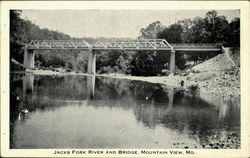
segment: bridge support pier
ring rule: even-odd
[[[171,52],[170,60],[170,64],[169,68],[170,70],[170,74],[174,74],[175,70],[175,52],[173,49]]]
[[[88,72],[87,70],[88,74],[94,74],[95,76],[96,72],[96,53],[92,50],[90,50],[88,54]]]
[[[26,69],[31,69],[35,68],[35,50],[30,50],[26,48],[28,47],[25,47],[24,52],[24,65]]]

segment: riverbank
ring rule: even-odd
[[[200,92],[204,94],[208,94],[224,96],[240,96],[240,83],[239,70],[229,70],[227,71],[208,72],[194,73],[190,73],[189,75],[185,76],[176,75],[174,76],[150,77],[127,76],[125,75],[98,75],[101,76],[124,79],[137,80],[145,81],[147,82],[158,83],[166,85],[167,87],[176,88],[181,88],[181,82],[183,81],[184,83],[183,88],[186,89],[192,85],[196,85],[200,88]]]
[[[110,77],[113,78],[133,80],[137,80],[149,82],[154,83],[159,83],[165,85],[166,87],[173,88],[182,88],[186,89],[192,85],[197,85],[199,88],[201,93],[206,94],[218,95],[223,96],[240,96],[240,74],[239,70],[227,70],[223,71],[204,72],[194,73],[188,73],[190,74],[184,76],[182,75],[178,75],[162,76],[148,77],[134,76],[119,74],[96,74],[96,76]],[[46,70],[28,70],[30,71],[25,71],[27,72],[39,75],[90,75],[85,73],[65,72],[66,73],[57,72]],[[183,87],[181,86],[181,82],[183,82]]]

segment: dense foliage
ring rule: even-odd
[[[216,11],[209,11],[204,18],[197,17],[193,19],[186,19],[178,21],[178,22],[167,27],[162,25],[160,21],[153,22],[146,27],[141,29],[138,36],[139,39],[165,39],[170,43],[220,43],[224,45],[237,48],[240,47],[240,19],[236,18],[229,22],[227,20],[225,16],[218,16]],[[135,75],[150,76],[162,74],[166,74],[169,64],[168,62],[170,57],[168,52],[158,51],[153,52],[149,51],[130,52],[128,51],[99,51],[97,54],[97,63],[96,67],[98,73],[122,73]],[[34,24],[28,20],[20,19],[21,11],[17,10],[10,10],[10,57],[23,64],[23,44],[33,39],[37,40],[42,39],[58,40],[75,39],[63,33],[42,28]],[[86,72],[88,56],[87,52],[82,52],[74,50],[53,50],[49,51],[37,51],[35,58],[36,68],[43,69],[49,69],[62,68],[71,71],[75,71]],[[197,53],[189,55],[185,55],[181,52],[176,54],[176,62],[177,68],[182,69],[186,68],[186,62],[192,60],[196,61],[201,59],[201,61],[216,55],[215,53]],[[110,38],[81,38],[92,44],[99,40],[110,40]]]
[[[238,18],[233,19],[229,24],[225,16],[218,16],[216,11],[208,11],[204,18],[198,17],[191,19],[186,19],[178,21],[178,22],[167,27],[164,26],[158,21],[151,24],[145,29],[141,29],[139,37],[140,38],[150,39],[151,38],[166,39],[170,44],[173,43],[215,43],[222,44],[225,46],[233,47],[237,49],[240,47],[240,19]],[[163,72],[162,70],[168,69],[169,53],[151,52],[138,52],[131,64],[132,68],[132,75],[157,75]],[[203,61],[216,55],[216,52],[200,53],[192,53],[185,55],[181,52],[176,53],[176,64],[178,69],[186,69],[186,62],[191,60],[197,62],[198,60]]]

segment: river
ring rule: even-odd
[[[10,148],[17,149],[32,149],[63,148],[138,148],[199,148],[240,148],[240,98],[225,98],[218,96],[214,96],[204,95],[196,96],[172,89],[168,89],[160,84],[129,80],[90,76],[76,75],[53,75],[11,74],[10,85],[11,92],[18,96],[23,103],[18,105],[14,104],[13,98],[11,99],[10,114]]]

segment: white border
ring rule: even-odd
[[[205,149],[193,150],[196,155],[154,155],[154,156],[161,157],[250,157],[250,149],[249,120],[250,116],[249,114],[250,110],[249,93],[249,70],[248,66],[250,62],[249,53],[249,21],[250,17],[249,2],[245,1],[179,1],[181,2],[171,1],[166,2],[162,1],[134,1],[136,2],[128,1],[74,1],[70,2],[64,1],[35,1],[37,2],[29,1],[2,1],[1,4],[1,76],[1,156],[6,156],[43,157],[53,157],[54,149],[39,149],[29,150],[15,149],[9,150],[9,15],[9,9],[154,9],[177,10],[183,10],[181,9],[189,10],[212,9],[216,10],[227,9],[240,9],[241,29],[241,143],[241,149],[234,150],[224,149],[215,150],[209,149],[203,150]],[[65,157],[113,157],[111,155],[61,155]],[[152,157],[153,155],[112,155],[116,157]],[[187,151],[183,149],[178,149],[178,151]],[[102,151],[108,150],[106,149]]]

